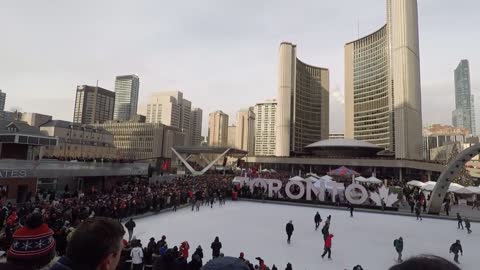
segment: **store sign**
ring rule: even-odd
[[[27,177],[27,171],[22,169],[0,169],[0,178],[23,178]]]
[[[308,181],[307,182],[299,181],[288,181],[284,188],[281,180],[273,179],[264,179],[259,178],[251,180],[248,184],[252,193],[255,186],[256,187],[261,187],[268,191],[268,196],[272,197],[277,193],[279,198],[284,198],[279,191],[283,188],[287,197],[293,200],[297,200],[303,198],[305,194],[306,200],[312,200],[312,192],[315,196],[315,200],[325,201],[325,193],[327,189],[324,182],[320,182],[320,187],[314,186],[312,182]],[[365,187],[359,184],[353,183],[345,188],[345,197],[351,204],[363,204],[369,198],[377,204],[377,206],[381,206],[383,201],[387,207],[398,201],[398,194],[389,193],[388,189],[384,186],[381,187],[378,192],[368,192]],[[332,186],[330,192],[333,203],[337,194],[339,195],[340,187],[344,187],[342,183],[331,182]],[[298,194],[294,194],[290,191],[292,186],[299,190]]]

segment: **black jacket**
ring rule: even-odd
[[[215,258],[216,257],[220,256],[220,251],[222,247],[222,245],[220,241],[215,241],[211,243],[212,254]]]
[[[286,228],[286,233],[290,235],[291,234],[293,233],[294,229],[294,227],[292,223],[287,223]]]
[[[319,213],[317,213],[314,218],[314,221],[317,222],[321,222],[321,217]]]
[[[126,223],[125,222],[125,226],[128,230],[132,230],[134,229],[136,225],[134,221],[130,220]]]
[[[450,248],[450,252],[453,252],[454,254],[458,254],[459,250],[463,255],[463,252],[461,244],[457,243],[453,243]]]

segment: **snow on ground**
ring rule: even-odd
[[[478,223],[472,223],[473,234],[467,235],[466,230],[458,230],[456,221],[429,219],[418,221],[413,217],[354,212],[355,217],[350,219],[348,211],[335,210],[310,207],[248,202],[228,202],[223,206],[215,204],[213,210],[204,205],[199,212],[192,212],[190,208],[181,209],[176,212],[170,212],[135,220],[137,225],[134,234],[145,246],[152,235],[157,241],[165,234],[170,248],[186,240],[190,242],[190,256],[199,244],[204,250],[204,264],[211,258],[210,244],[218,235],[223,246],[221,252],[228,256],[237,256],[243,251],[247,259],[257,264],[255,257],[261,256],[270,268],[274,263],[278,269],[284,269],[287,262],[291,262],[294,270],[327,269],[351,269],[358,264],[369,270],[386,270],[395,263],[396,255],[393,245],[394,239],[402,236],[404,240],[404,259],[417,254],[432,254],[453,260],[453,256],[449,252],[450,245],[457,239],[461,240],[465,254],[460,259],[462,270],[478,269],[479,262],[478,251],[480,244],[480,227]],[[330,232],[334,234],[332,250],[332,261],[320,257],[323,251],[323,239],[320,230],[314,231],[314,215],[318,209],[323,220],[322,227],[328,215],[332,215]],[[285,224],[292,219],[295,227],[290,246],[286,241]]]

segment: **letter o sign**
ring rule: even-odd
[[[345,196],[348,201],[353,204],[363,204],[368,198],[368,193],[366,189],[362,185],[358,184],[350,184],[345,190]],[[353,198],[351,194],[351,192],[355,190],[356,189],[360,190],[361,193],[361,197],[358,199]]]
[[[297,200],[302,198],[305,192],[305,187],[301,184],[295,181],[290,181],[286,184],[285,191],[285,192],[288,198],[292,199]],[[298,186],[300,190],[299,194],[295,195],[291,193],[290,188],[292,185],[296,185]]]

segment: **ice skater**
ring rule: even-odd
[[[133,231],[136,226],[136,225],[132,218],[131,217],[129,221],[125,223],[125,227],[126,227],[128,231],[129,243],[131,240],[133,235]]]
[[[286,225],[286,230],[287,236],[288,238],[287,237],[287,242],[289,245],[291,241],[291,237],[294,230],[294,227],[291,219]]]
[[[446,213],[447,216],[449,216],[450,204],[448,200],[446,203],[445,201],[444,209]]]
[[[350,217],[354,217],[353,216],[354,207],[353,204],[349,202],[348,205],[348,206],[350,213]]]
[[[398,258],[397,260],[400,264],[402,261],[403,243],[403,238],[401,237],[397,238],[399,239],[395,239],[393,244],[398,255]]]
[[[416,219],[421,221],[422,220],[421,211],[421,205],[418,201],[415,208],[416,218]]]
[[[330,225],[326,222],[321,231],[323,235],[324,240],[325,242],[329,234],[329,227]]]
[[[463,252],[462,247],[460,243],[460,240],[456,240],[456,242],[451,245],[450,249],[450,253],[454,253],[454,261],[459,264],[458,257],[459,251],[462,257],[463,256]]]
[[[195,203],[196,211],[199,212],[201,204],[201,202],[198,198],[198,201],[197,199]]]
[[[470,220],[467,218],[464,219],[465,227],[467,229],[467,233],[470,234],[472,232],[470,228],[471,228]]]
[[[213,207],[214,201],[215,199],[213,195],[210,197],[210,205],[212,209]]]
[[[318,228],[322,220],[320,215],[318,211],[317,211],[316,215],[314,217],[315,226],[315,230],[318,230]]]
[[[464,228],[462,218],[458,212],[457,214],[457,218],[458,224],[457,229],[461,229],[460,228],[463,230]]]
[[[331,255],[332,239],[334,236],[333,234],[329,234],[326,239],[325,241],[324,248],[324,252],[322,255],[321,254],[322,260],[327,253],[328,253],[328,259],[331,259]]]

